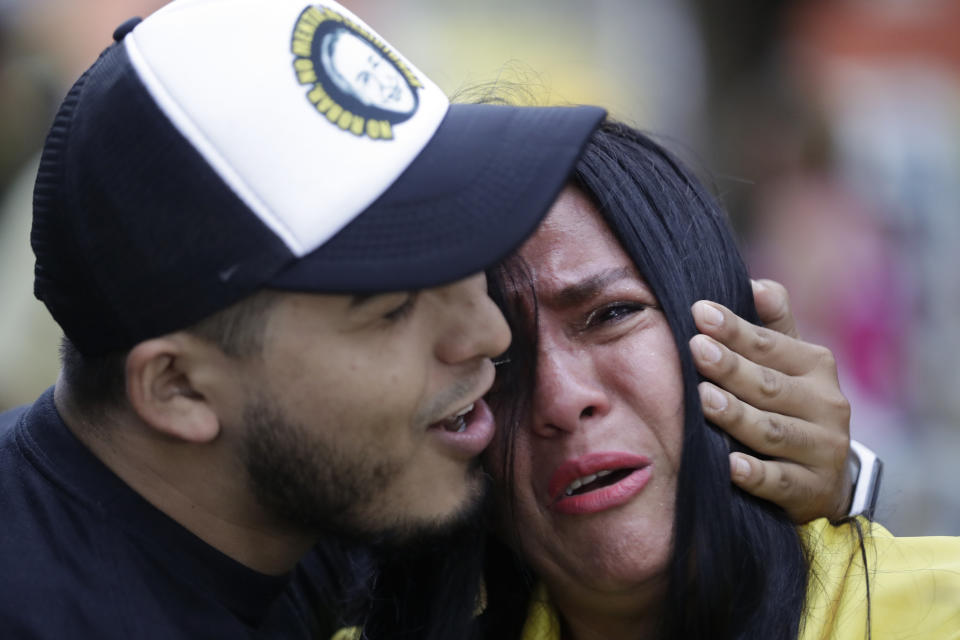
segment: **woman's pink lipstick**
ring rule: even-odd
[[[644,456],[623,452],[597,452],[566,461],[556,468],[547,487],[551,499],[550,508],[556,512],[574,515],[591,514],[615,507],[625,503],[642,490],[650,479],[652,470],[650,460]],[[627,474],[616,482],[581,494],[567,495],[566,490],[575,481],[599,472],[618,472]]]

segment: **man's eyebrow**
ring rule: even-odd
[[[624,267],[611,269],[599,272],[577,283],[562,288],[553,298],[553,306],[564,308],[575,307],[595,297],[607,286],[615,282],[633,275],[631,268],[626,266]]]
[[[375,293],[368,293],[366,294],[355,294],[351,296],[350,305],[349,305],[351,309],[355,308],[363,304],[370,299],[381,294]]]
[[[350,309],[353,309],[364,304],[370,300],[377,297],[393,294],[405,294],[409,295],[413,293],[413,291],[401,290],[395,291],[386,291],[371,293],[352,294],[349,305]]]

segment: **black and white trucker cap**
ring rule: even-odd
[[[35,291],[81,353],[96,354],[131,347],[135,342],[183,328],[263,287],[305,292],[358,293],[418,289],[450,282],[483,270],[515,249],[535,228],[566,181],[585,143],[605,113],[597,107],[512,107],[500,105],[451,105],[440,89],[349,10],[331,1],[308,5],[305,0],[176,0],[142,21],[128,21],[114,33],[115,41],[82,76],[64,99],[45,144],[35,189],[32,243],[36,256]]]

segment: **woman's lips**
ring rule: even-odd
[[[492,440],[495,433],[495,425],[493,416],[487,404],[481,398],[474,402],[474,408],[463,417],[463,425],[460,430],[449,430],[445,421],[431,425],[430,430],[442,442],[444,447],[452,452],[457,457],[467,459],[479,456]]]
[[[649,480],[652,473],[650,460],[644,456],[623,452],[597,452],[566,461],[556,468],[552,476],[548,488],[551,509],[560,513],[577,515],[594,513],[615,507],[625,503],[642,490]],[[599,472],[619,472],[628,474],[614,483],[591,490],[576,495],[567,495],[567,488],[576,481],[595,474]]]

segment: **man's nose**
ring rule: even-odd
[[[511,334],[505,318],[499,308],[487,294],[485,274],[477,274],[442,288],[441,302],[447,306],[444,315],[447,319],[448,325],[437,348],[437,354],[440,360],[452,364],[480,357],[493,358],[507,350],[510,343]]]

